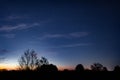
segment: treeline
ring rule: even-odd
[[[109,71],[108,72],[107,67],[106,67],[99,63],[95,63],[91,65],[91,69],[90,70],[83,68],[85,67],[81,64],[76,65],[75,69],[73,70],[64,69],[63,71],[59,71],[56,65],[49,63],[49,61],[44,57],[38,58],[36,52],[33,50],[26,50],[22,56],[18,59],[19,65],[17,70],[9,70],[11,71],[5,70],[6,69],[0,71],[0,79],[3,80],[105,80],[103,79],[110,80],[120,80],[120,66],[115,66],[113,71]]]
[[[50,64],[48,60],[46,60],[48,59],[44,57],[38,58],[37,53],[33,50],[29,50],[29,49],[24,52],[24,53],[18,60],[19,65],[16,71],[30,71],[45,72],[55,72],[59,71],[56,65],[52,64]],[[95,63],[93,64],[92,64],[90,68],[92,68],[90,70],[83,68],[85,67],[81,64],[76,65],[75,69],[73,70],[70,71],[82,72],[85,71],[91,71],[98,72],[102,71],[100,72],[104,71],[104,72],[108,71],[107,67],[106,67],[99,63]],[[115,72],[120,72],[120,66],[118,65],[116,65],[113,70]],[[71,70],[65,69],[62,71],[67,72]],[[0,71],[6,71],[8,70],[2,69]]]

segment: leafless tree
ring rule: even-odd
[[[43,65],[49,64],[48,60],[44,57],[40,57],[42,58],[40,60],[37,56],[37,53],[33,50],[29,50],[29,49],[25,51],[23,55],[22,55],[18,61],[19,63],[19,69],[22,70],[34,70],[41,67]]]
[[[36,70],[40,70],[42,65],[48,65],[49,64],[48,60],[44,57],[41,57],[41,59],[38,59],[36,65],[37,65]]]
[[[91,69],[94,71],[103,71],[103,67],[104,68],[102,64],[98,63],[93,63],[95,64],[91,65]]]
[[[20,69],[25,70],[32,70],[36,68],[37,67],[36,63],[38,59],[37,56],[37,55],[34,50],[29,50],[29,49],[25,51],[23,55],[22,55],[18,61],[20,66]]]

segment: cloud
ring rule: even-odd
[[[0,55],[3,55],[10,52],[9,50],[5,49],[0,49]]]
[[[76,43],[72,44],[64,44],[52,46],[53,45],[49,46],[44,46],[44,45],[40,48],[45,48],[49,49],[54,48],[69,48],[80,47],[89,46],[93,44],[91,43]]]
[[[6,38],[15,38],[15,34],[2,34],[4,35],[0,35]]]
[[[4,31],[8,32],[16,30],[21,30],[30,28],[40,25],[38,23],[35,23],[31,24],[19,24],[15,26],[11,26],[7,25],[0,27],[0,31]]]
[[[90,33],[87,32],[71,32],[73,33],[61,34],[45,34],[42,36],[38,38],[41,40],[45,39],[58,38],[78,38],[86,36]]]
[[[88,35],[88,32],[72,32],[74,33],[69,33],[70,36],[75,37],[83,37]]]
[[[5,19],[9,20],[20,19],[23,17],[17,16],[9,16]]]
[[[39,39],[43,39],[54,38],[61,38],[66,37],[66,35],[58,34],[46,34],[39,38]]]
[[[75,44],[72,44],[62,45],[58,47],[65,48],[70,47],[74,47],[87,46],[91,44],[88,43],[79,43]]]
[[[62,45],[51,47],[52,48],[68,48],[77,47],[84,46],[88,46],[92,44],[88,43],[76,43],[74,44],[68,44]]]
[[[6,58],[0,57],[0,64],[2,61],[3,60]]]
[[[14,20],[25,19],[29,18],[28,17],[24,15],[20,16],[16,15],[12,15],[8,16],[4,19],[8,21]]]
[[[0,63],[1,63],[6,59],[4,57],[0,57]]]
[[[10,52],[9,50],[5,49],[0,49],[0,63],[4,61],[6,58],[6,54]]]

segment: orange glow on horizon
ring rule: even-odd
[[[60,71],[62,71],[66,69],[69,70],[73,70],[74,68],[70,66],[57,66]]]
[[[5,64],[0,64],[0,69],[13,70],[17,70],[18,68],[18,66],[17,65]],[[70,66],[57,66],[58,70],[63,71],[65,69],[72,70],[74,69]]]
[[[12,70],[16,70],[17,68],[17,66],[16,65],[4,64],[0,64],[0,69]]]

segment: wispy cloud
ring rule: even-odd
[[[5,54],[11,52],[9,50],[5,49],[0,49],[0,63],[4,61],[5,59]]]
[[[83,37],[88,35],[88,32],[72,32],[74,33],[69,33],[69,36],[76,37]]]
[[[8,51],[10,50],[5,49],[0,49],[0,55],[3,55],[11,51]]]
[[[42,39],[54,38],[61,38],[66,37],[66,35],[60,34],[46,34],[42,36],[38,39],[44,40]]]
[[[89,43],[77,43],[73,44],[67,44],[55,46],[51,47],[52,48],[71,48],[75,47],[88,46],[92,44]]]
[[[24,15],[20,16],[16,15],[10,15],[8,16],[4,19],[8,21],[15,20],[24,19],[28,18],[28,17]]]
[[[22,18],[19,16],[9,16],[5,19],[9,20],[20,19]]]
[[[15,34],[5,34],[1,35],[2,37],[9,38],[15,38]]]
[[[71,32],[73,33],[61,34],[45,34],[38,38],[40,39],[40,40],[54,38],[78,38],[86,36],[90,33],[86,32]]]
[[[53,48],[51,49],[58,48],[68,48],[81,47],[93,45],[90,43],[75,43],[73,44],[65,44],[54,46],[42,46],[42,48],[48,48],[46,49],[51,48],[49,49]]]
[[[65,48],[74,47],[87,46],[91,44],[89,43],[79,43],[75,44],[72,44],[62,45],[58,47]]]
[[[34,23],[32,24],[20,24],[13,26],[9,25],[5,25],[1,27],[0,26],[0,31],[4,31],[8,32],[16,30],[21,30],[30,28],[40,25],[38,23]]]

